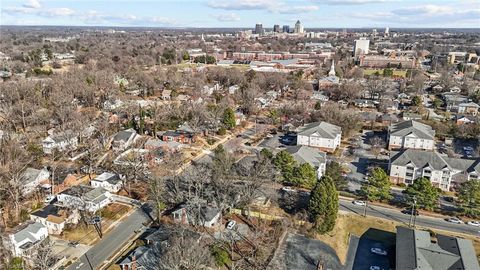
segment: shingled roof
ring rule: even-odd
[[[413,120],[409,120],[407,121],[406,121],[394,124],[389,128],[389,131],[390,135],[397,136],[402,136],[400,137],[406,136],[410,134],[414,134],[417,137],[423,139],[429,139],[433,140],[435,135],[435,131],[429,126],[425,124]]]
[[[338,134],[341,134],[341,127],[325,122],[315,122],[304,126],[304,127],[300,128],[300,133],[299,131],[298,135],[310,136],[313,136],[332,139],[335,139]]]

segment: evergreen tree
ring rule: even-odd
[[[376,167],[371,171],[371,175],[368,179],[368,181],[363,184],[361,188],[361,191],[365,197],[369,201],[386,200],[390,200],[392,197],[390,193],[390,180],[388,176],[382,168]]]
[[[315,225],[313,226],[318,233],[323,234],[330,232],[334,228],[338,212],[339,203],[338,198],[338,193],[336,189],[332,179],[328,176],[324,176],[317,183],[313,190],[311,191],[309,204],[308,207],[308,213],[310,218]]]
[[[336,161],[332,161],[327,164],[325,172],[325,175],[330,177],[333,181],[335,184],[337,190],[345,190],[348,186],[348,181],[342,175],[342,169],[341,165],[337,162]]]
[[[464,182],[461,186],[458,193],[458,197],[462,202],[464,204],[470,207],[476,207],[480,206],[480,181],[470,180],[471,181]]]
[[[283,181],[288,182],[290,182],[293,175],[293,169],[296,165],[296,162],[293,157],[288,151],[284,150],[278,152],[275,157],[274,159],[274,163],[277,169],[281,171],[283,177]]]
[[[292,176],[291,181],[294,185],[304,187],[310,189],[314,187],[317,180],[317,176],[315,168],[311,166],[311,165],[307,163],[304,163],[300,165],[295,167],[294,167]]]
[[[432,185],[430,180],[426,178],[422,177],[414,180],[413,184],[409,185],[405,191],[404,191],[407,196],[411,198],[415,197],[417,201],[419,207],[425,209],[429,210],[433,210],[437,204],[440,193],[440,190]]]
[[[222,122],[227,129],[232,129],[236,126],[235,113],[232,108],[226,108],[223,115],[223,119]]]

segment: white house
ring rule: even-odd
[[[341,127],[325,122],[316,122],[307,125],[301,128],[297,134],[297,145],[303,145],[318,148],[326,152],[333,152],[340,146],[341,138]]]
[[[477,103],[472,102],[468,102],[466,103],[462,103],[458,105],[458,113],[465,114],[470,114],[475,116],[477,115],[480,108],[480,104],[479,106]]]
[[[465,159],[451,158],[441,155],[436,152],[411,149],[407,149],[399,152],[392,151],[390,155],[389,168],[389,174],[392,182],[398,184],[412,184],[417,178],[424,177],[430,180],[434,186],[446,191],[456,188],[463,182],[473,180],[479,180],[480,174],[480,159]]]
[[[97,187],[101,187],[105,189],[110,192],[115,193],[119,191],[122,187],[122,181],[119,175],[113,173],[105,172],[101,174],[92,179],[90,183],[92,187],[96,188]]]
[[[113,139],[112,146],[113,150],[118,151],[124,150],[132,145],[139,137],[137,133],[134,129],[130,128],[131,129],[124,130],[119,132],[115,135]]]
[[[79,214],[77,210],[69,211],[62,209],[57,206],[52,204],[49,204],[43,208],[36,211],[30,214],[30,219],[34,221],[42,224],[48,228],[48,234],[54,234],[56,235],[61,234],[66,224],[71,223],[77,224],[80,218]]]
[[[59,151],[73,150],[77,148],[78,142],[78,137],[76,136],[71,132],[64,132],[64,133],[52,135],[47,136],[42,142],[42,146],[44,154],[51,154],[55,149]]]
[[[434,150],[435,146],[434,138],[435,136],[435,131],[429,126],[422,123],[411,120],[393,124],[389,127],[388,134],[388,147],[390,150],[395,149],[403,149],[401,148],[411,149]]]
[[[42,168],[43,169],[28,168],[22,173],[21,177],[22,185],[22,194],[25,195],[32,193],[40,184],[43,181],[48,180],[50,176],[50,172],[46,169]]]
[[[326,163],[327,159],[326,157],[326,153],[318,150],[318,149],[302,145],[298,145],[287,148],[287,151],[292,154],[292,155],[297,162],[301,164],[305,163],[309,164],[316,169],[317,173],[317,178],[320,179],[324,175],[326,168]]]
[[[199,210],[193,208],[186,205],[180,205],[176,210],[172,212],[172,216],[174,221],[181,224],[197,226],[198,225],[210,228],[215,227],[221,224],[221,211],[216,208],[205,206],[200,209],[199,213],[195,213]]]
[[[29,222],[19,227],[16,231],[16,233],[10,234],[9,237],[11,248],[12,253],[17,257],[21,257],[24,253],[30,249],[34,248],[40,242],[48,237],[48,231],[47,227],[40,223],[36,222]]]
[[[85,209],[91,212],[95,212],[103,208],[109,204],[113,201],[111,193],[101,187],[93,188],[94,187],[79,185],[81,186],[74,186],[58,194],[57,193],[57,197],[58,203],[62,206],[75,209]]]

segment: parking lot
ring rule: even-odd
[[[386,270],[394,268],[395,256],[395,234],[388,232],[375,229],[370,229],[363,234],[360,238],[354,260],[353,270],[369,270],[371,266],[376,266],[380,269]],[[372,248],[376,248],[382,251],[386,251],[386,255],[382,255],[372,252]]]

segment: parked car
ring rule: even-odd
[[[412,209],[406,209],[402,210],[402,213],[410,215],[412,215]],[[416,208],[413,212],[413,215],[418,216],[419,214],[419,212]]]
[[[373,270],[383,270],[381,267],[377,266],[370,266],[370,268],[368,269]]]
[[[375,254],[385,256],[387,255],[387,251],[377,247],[373,248],[371,248],[371,252]]]
[[[361,206],[365,206],[366,204],[366,202],[364,201],[358,200],[356,200],[352,202],[353,204]]]
[[[69,241],[68,244],[68,246],[72,247],[76,247],[80,244],[79,243],[78,241]]]
[[[292,188],[287,186],[284,187],[283,186],[281,190],[285,192],[294,192],[296,191]]]
[[[53,201],[56,197],[55,195],[48,195],[44,200],[44,202],[48,204]]]
[[[467,222],[467,224],[473,226],[480,227],[480,221],[471,221]]]
[[[446,221],[452,223],[458,224],[462,224],[463,223],[459,218],[453,217],[449,217],[451,218],[447,218]]]
[[[235,220],[232,220],[228,221],[228,222],[226,226],[227,229],[231,230],[235,227],[236,223],[236,222]]]

